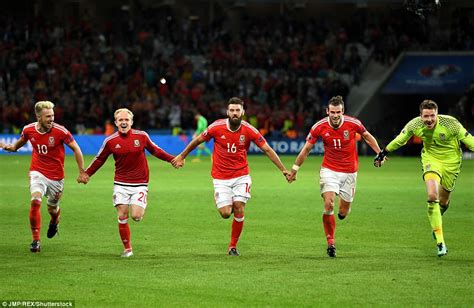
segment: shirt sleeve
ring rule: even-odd
[[[213,136],[212,137],[212,132],[210,128],[208,127],[205,131],[201,133],[201,135],[205,140],[206,142],[210,141],[210,140]]]
[[[410,139],[414,134],[415,121],[418,119],[413,119],[405,125],[405,126],[399,134],[399,135],[386,146],[386,150],[389,152],[392,152],[405,145]]]
[[[150,138],[148,134],[146,134],[146,144],[145,148],[154,156],[160,159],[165,161],[170,162],[174,157],[155,144]]]
[[[306,141],[312,144],[315,144],[319,136],[319,127],[315,127],[317,128],[312,128],[308,134],[306,138]]]
[[[357,124],[356,132],[361,135],[365,132],[367,131],[365,127],[361,122],[358,126]]]
[[[458,122],[460,127],[459,131],[457,135],[457,139],[461,142],[465,144],[470,151],[474,151],[474,137],[463,127],[461,123]]]
[[[23,140],[28,141],[29,139],[28,133],[24,131],[26,130],[25,129],[24,127],[21,133],[21,138],[23,138]]]
[[[101,148],[96,156],[89,166],[85,171],[89,176],[92,176],[106,161],[111,152],[109,149],[107,141],[104,141],[104,142]]]
[[[67,130],[66,136],[64,138],[64,142],[65,144],[69,144],[74,141],[74,138],[72,134],[68,131]]]
[[[257,129],[253,128],[254,129],[250,129],[249,131],[251,135],[251,139],[259,148],[263,146],[266,142],[266,140]]]

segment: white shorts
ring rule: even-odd
[[[236,178],[225,180],[213,179],[214,191],[214,195],[215,201],[217,208],[221,208],[228,205],[232,205],[234,201],[237,201],[245,203],[251,198],[250,191],[252,182],[250,175],[246,175]]]
[[[131,205],[137,205],[145,209],[147,206],[147,200],[148,186],[124,186],[115,184],[113,191],[113,203],[115,207],[120,204]]]
[[[29,171],[30,185],[30,192],[32,193],[36,192],[40,192],[42,196],[47,196],[47,204],[51,206],[56,207],[59,203],[64,187],[64,179],[56,181],[49,179],[39,172],[37,171]]]
[[[354,198],[356,189],[357,172],[351,173],[336,172],[326,168],[321,168],[320,173],[320,188],[321,194],[328,192],[334,192],[340,196],[344,200],[348,202],[352,202]]]

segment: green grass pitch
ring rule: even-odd
[[[328,258],[321,220],[322,206],[317,180],[321,157],[309,157],[300,170],[297,181],[290,185],[266,157],[253,156],[249,158],[253,182],[252,197],[247,206],[245,225],[239,244],[240,258],[226,256],[231,220],[221,219],[213,203],[213,190],[210,174],[210,159],[194,164],[189,158],[184,169],[175,170],[169,165],[152,157],[148,159],[151,173],[147,212],[142,223],[130,222],[135,255],[129,259],[119,258],[123,246],[119,239],[116,214],[111,202],[113,178],[113,160],[111,156],[87,186],[76,184],[76,166],[72,156],[67,157],[65,190],[62,201],[62,219],[58,236],[52,239],[45,238],[49,216],[43,203],[42,251],[38,254],[30,253],[28,168],[30,156],[0,156],[1,228],[0,253],[0,300],[75,300],[76,307],[226,306],[315,306],[323,305],[364,306],[394,305],[399,306],[474,306],[473,279],[474,251],[473,231],[474,213],[474,161],[465,161],[451,200],[451,207],[444,217],[444,229],[449,255],[438,259],[426,212],[426,196],[418,158],[393,157],[381,170],[373,167],[371,158],[361,158],[356,198],[350,215],[345,221],[337,221],[336,240],[339,255],[334,259]],[[295,157],[283,156],[285,166],[292,166]],[[85,158],[87,166],[91,160],[90,156]]]

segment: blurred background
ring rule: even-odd
[[[457,117],[468,130],[474,130],[474,1],[315,0],[126,0],[18,0],[0,2],[0,134],[19,134],[25,124],[35,121],[33,106],[38,100],[50,100],[55,103],[56,121],[78,135],[104,135],[113,132],[113,110],[125,106],[135,113],[135,127],[156,135],[190,135],[196,126],[194,115],[198,111],[211,122],[225,116],[226,101],[234,95],[245,100],[246,119],[271,140],[288,139],[302,140],[316,121],[326,115],[325,110],[329,97],[342,95],[346,103],[346,113],[361,119],[370,132],[383,144],[396,135],[407,121],[419,114],[418,107],[422,100],[428,98],[437,102],[441,113]],[[361,142],[361,155],[367,150]]]

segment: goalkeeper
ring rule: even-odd
[[[195,132],[193,135],[193,139],[198,136],[206,130],[208,125],[208,122],[206,118],[198,112],[196,112],[195,117],[195,119],[197,123],[197,127]],[[202,154],[202,151],[205,151],[209,156],[212,154],[210,150],[204,145],[206,144],[200,144],[197,149],[196,158],[193,159],[193,162],[199,162]]]
[[[438,115],[438,106],[433,100],[424,100],[419,107],[421,117],[417,117],[408,122],[399,135],[393,140],[375,157],[374,165],[380,166],[388,153],[396,150],[406,144],[409,139],[413,136],[421,137],[423,144],[423,148],[421,152],[421,158],[423,173],[423,178],[426,184],[428,202],[428,216],[437,244],[437,253],[439,257],[446,255],[448,251],[444,240],[442,226],[442,216],[449,207],[450,195],[454,189],[456,179],[460,171],[462,159],[462,151],[460,147],[460,142],[464,143],[470,151],[474,151],[474,139],[470,133],[462,126],[458,120],[453,117],[446,115]]]

